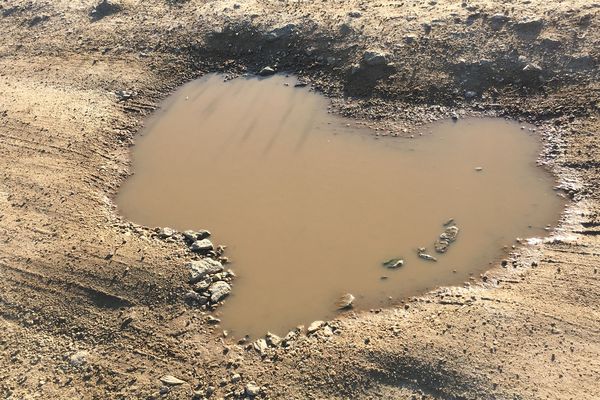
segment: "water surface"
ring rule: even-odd
[[[336,299],[347,291],[354,295],[356,308],[374,308],[440,285],[457,284],[480,272],[504,253],[503,246],[514,244],[514,238],[544,235],[544,227],[555,222],[563,205],[552,189],[553,178],[534,163],[541,148],[537,140],[515,123],[499,119],[475,119],[433,124],[415,139],[385,138],[376,141],[372,133],[352,122],[327,114],[327,100],[305,88],[294,88],[294,79],[277,76],[262,80],[241,78],[226,82],[216,74],[187,84],[165,102],[164,107],[149,122],[133,151],[133,175],[124,185],[117,200],[121,212],[129,219],[150,226],[168,226],[181,230],[206,228],[213,232],[213,242],[228,244],[227,254],[237,275],[232,294],[220,310],[223,327],[238,335],[263,335],[267,330],[282,334],[294,326],[336,315]],[[445,254],[437,254],[432,245],[452,217],[461,232]],[[394,257],[404,258],[404,267],[388,270],[380,263]],[[438,262],[422,260],[416,253],[423,246]]]

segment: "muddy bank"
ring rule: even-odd
[[[262,396],[272,398],[570,398],[593,398],[599,369],[598,234],[598,5],[584,1],[555,3],[537,1],[501,6],[494,2],[360,3],[311,4],[258,2],[155,1],[92,11],[93,2],[13,2],[0,8],[0,93],[1,176],[0,183],[0,312],[3,335],[0,341],[0,390],[4,397],[160,398],[225,397]],[[265,67],[297,73],[333,99],[333,112],[369,121],[374,128],[397,131],[454,113],[506,115],[536,123],[547,144],[542,157],[574,201],[553,239],[517,249],[509,261],[485,274],[482,284],[440,290],[409,302],[406,307],[350,315],[297,338],[291,347],[268,347],[261,352],[224,339],[218,327],[209,323],[209,313],[191,312],[181,302],[187,272],[181,267],[189,251],[179,243],[162,239],[151,229],[130,224],[118,216],[111,200],[129,170],[129,148],[146,115],[178,85],[207,72],[257,72]]]

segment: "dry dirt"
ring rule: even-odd
[[[65,0],[5,1],[0,6],[0,397],[16,399],[153,399],[229,398],[245,398],[259,388],[258,398],[597,399],[600,374],[600,135],[600,71],[600,4],[585,0],[557,1],[297,1],[124,0],[90,15],[94,2]],[[439,289],[393,309],[353,313],[330,322],[330,327],[309,336],[302,333],[286,347],[269,347],[262,353],[224,337],[218,326],[207,324],[208,313],[184,304],[187,274],[184,264],[193,256],[180,240],[160,240],[151,229],[132,225],[117,214],[112,198],[129,172],[129,149],[145,117],[177,86],[206,72],[255,73],[266,65],[301,76],[331,98],[333,112],[370,121],[376,129],[411,134],[410,128],[453,113],[507,116],[535,123],[547,146],[540,159],[555,173],[564,192],[572,199],[551,238],[515,247],[505,265],[498,264],[481,278],[459,287]],[[186,383],[166,387],[159,378],[173,375]],[[363,54],[371,48],[381,53],[367,64]]]

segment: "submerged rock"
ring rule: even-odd
[[[218,261],[214,260],[210,258],[204,258],[204,259],[192,261],[187,264],[187,266],[190,270],[190,283],[193,284],[202,280],[207,276],[218,273],[223,271],[223,265]]]
[[[429,261],[437,262],[437,258],[431,255],[426,253],[426,248],[419,248],[417,252],[418,256],[423,259]]]
[[[337,303],[337,308],[341,310],[344,309],[351,308],[353,305],[353,301],[355,300],[355,296],[349,293],[343,294]]]
[[[453,243],[455,241],[459,232],[459,228],[454,225],[450,225],[452,226],[448,226],[435,242],[435,248],[436,252],[441,253],[445,253],[452,242]]]
[[[382,264],[384,267],[392,269],[402,267],[404,264],[404,260],[400,258],[392,258],[382,263]]]

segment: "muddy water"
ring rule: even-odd
[[[538,142],[518,125],[504,120],[480,119],[435,124],[421,131],[424,135],[415,139],[388,138],[375,140],[372,133],[350,121],[327,115],[327,101],[305,88],[295,88],[293,79],[277,76],[266,79],[238,79],[227,82],[214,75],[188,84],[172,96],[149,122],[133,153],[135,175],[126,182],[118,198],[119,209],[129,219],[151,226],[170,226],[180,230],[207,228],[213,232],[213,241],[229,245],[227,253],[238,276],[234,283],[234,291],[220,310],[223,328],[234,332],[235,336],[264,334],[268,330],[283,334],[291,327],[336,315],[335,301],[346,291],[356,296],[356,308],[382,306],[440,285],[460,283],[484,269],[504,254],[503,246],[514,244],[514,238],[544,235],[544,226],[556,222],[562,203],[552,189],[553,179],[534,163],[540,149]],[[458,237],[445,254],[437,254],[432,246],[450,217],[460,229]],[[404,258],[404,267],[387,270],[381,262],[394,257]],[[438,259],[437,263],[419,258],[416,252],[421,246]]]

